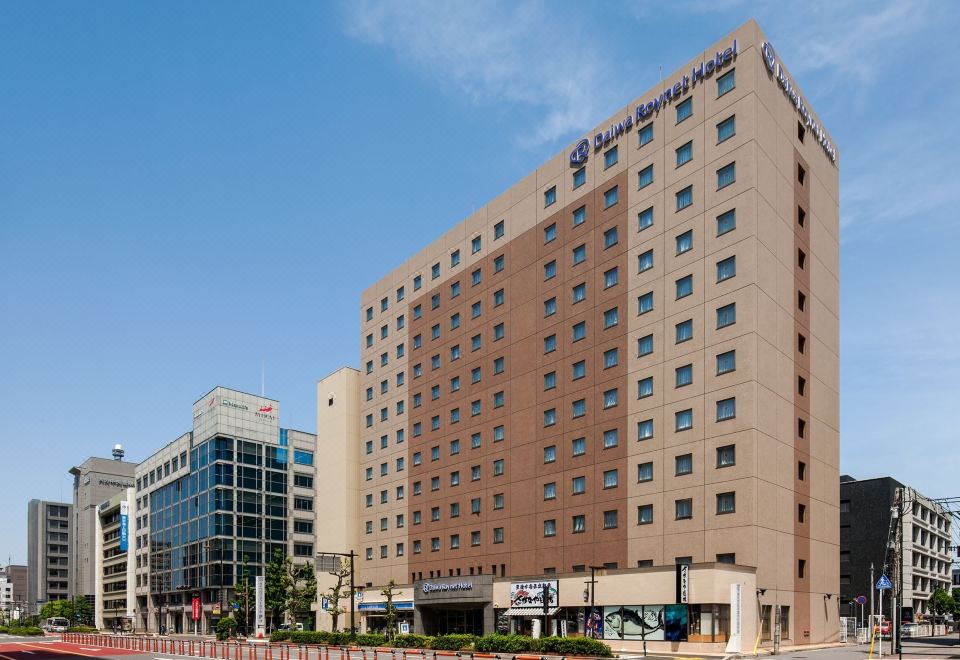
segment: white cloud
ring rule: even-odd
[[[525,146],[536,147],[593,125],[626,96],[622,89],[598,83],[607,61],[589,34],[560,23],[554,10],[538,3],[517,5],[492,2],[450,2],[434,3],[423,0],[412,0],[404,2],[354,2],[344,7],[346,33],[354,38],[389,49],[401,60],[444,85],[451,85],[478,105],[493,107],[502,103],[522,104],[544,113],[534,133],[524,135],[521,141]]]

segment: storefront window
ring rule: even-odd
[[[688,642],[727,642],[729,627],[729,605],[715,605],[705,604],[703,605],[689,605]]]

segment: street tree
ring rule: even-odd
[[[339,604],[342,599],[354,597],[348,590],[344,591],[344,582],[351,574],[351,559],[344,559],[339,562],[339,568],[329,574],[336,578],[336,583],[326,591],[323,595],[327,600],[328,605],[325,610],[332,618],[332,630],[336,631],[338,627],[339,616],[345,612],[345,608]]]
[[[314,568],[311,563],[295,564],[287,557],[287,573],[290,585],[285,607],[291,622],[296,622],[299,617],[309,613],[312,605],[317,600],[317,582]]]
[[[393,601],[396,585],[395,581],[392,577],[388,582],[387,586],[381,590],[381,594],[386,597],[385,611],[386,637],[388,641],[394,638],[396,634],[397,613]]]
[[[265,606],[270,615],[270,629],[273,630],[275,619],[279,620],[286,608],[291,582],[288,571],[288,566],[292,563],[290,558],[285,556],[280,548],[275,548],[273,555],[265,570],[264,591]]]
[[[946,614],[953,614],[956,610],[957,604],[950,592],[938,587],[929,598],[928,604],[934,615],[941,618]]]

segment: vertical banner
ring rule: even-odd
[[[726,654],[742,652],[742,585],[738,583],[730,585],[730,636],[726,648]]]
[[[193,621],[198,621],[201,617],[201,602],[199,596],[194,596],[192,599],[192,617]]]
[[[689,601],[689,565],[685,564],[678,564],[676,567],[676,596],[675,603],[680,604],[687,604]]]
[[[125,501],[120,501],[120,533],[119,550],[122,552],[127,552],[128,548],[129,509],[129,504]]]
[[[255,619],[256,637],[263,638],[265,631],[265,587],[264,576],[258,575],[255,582]]]

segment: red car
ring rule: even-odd
[[[891,622],[886,620],[880,622],[880,624],[875,626],[874,631],[876,633],[878,633],[882,636],[889,636],[891,632]]]

